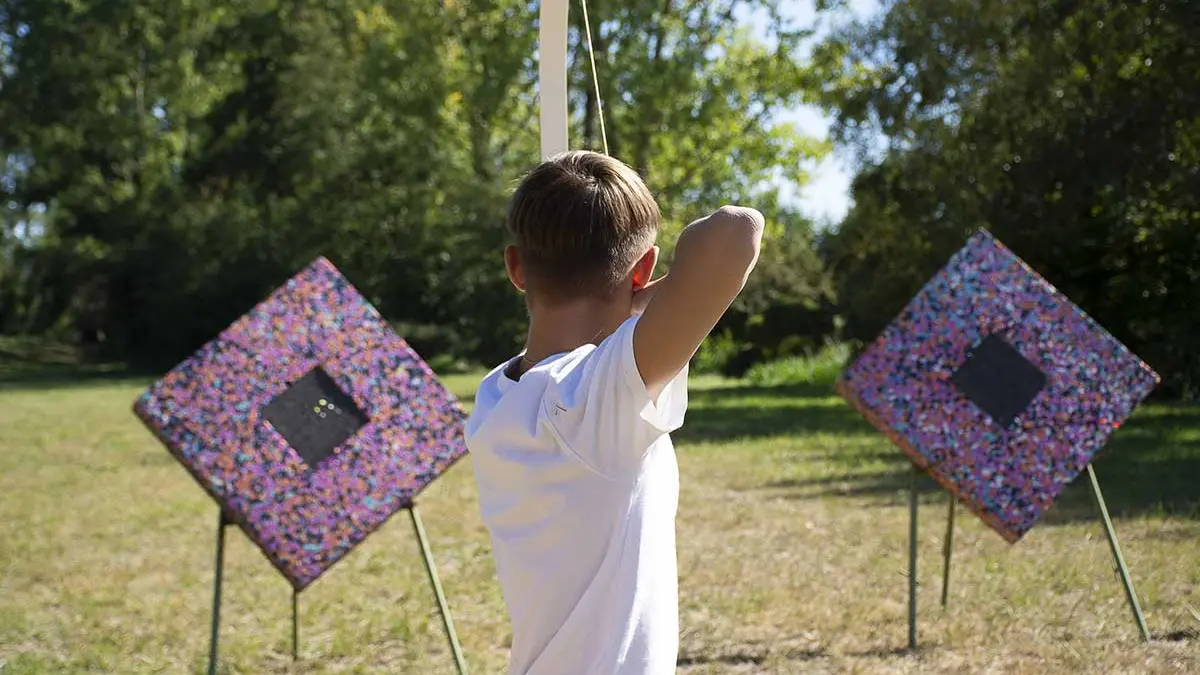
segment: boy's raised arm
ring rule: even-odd
[[[682,231],[676,246],[675,258],[668,275],[655,285],[652,296],[636,326],[633,338],[634,356],[643,381],[652,398],[657,398],[663,388],[687,363],[743,288],[758,258],[764,226],[763,216],[754,209],[726,205],[706,218],[693,222]]]

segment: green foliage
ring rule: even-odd
[[[801,355],[784,357],[779,359],[757,363],[748,370],[745,376],[747,382],[760,386],[782,386],[805,385],[831,387],[848,364],[851,356],[851,347],[845,343],[831,342],[823,346],[818,352]]]
[[[330,258],[383,313],[398,324],[423,327],[412,338],[426,356],[492,363],[512,353],[523,331],[524,307],[505,279],[500,257],[506,196],[515,179],[538,159],[536,79],[536,4],[514,0],[321,0],[255,0],[236,4],[205,0],[0,0],[0,155],[0,333],[45,333],[98,343],[111,355],[159,369],[180,359],[318,254]],[[617,0],[590,8],[611,151],[642,170],[667,215],[666,252],[682,224],[727,201],[751,201],[799,235],[760,298],[810,304],[825,283],[803,220],[780,209],[771,178],[797,175],[797,164],[825,153],[825,145],[771,120],[773,113],[815,94],[814,78],[797,58],[803,33],[779,18],[779,0],[704,1],[688,4]],[[601,147],[579,11],[573,11],[571,86],[575,147]],[[753,7],[766,11],[770,45],[750,37],[732,17]]]
[[[696,374],[703,375],[724,375],[738,359],[747,346],[733,336],[732,331],[728,329],[714,331],[704,340],[690,364],[690,370]]]
[[[255,0],[235,4],[207,0],[0,0],[0,333],[45,335],[96,344],[105,355],[159,368],[181,358],[318,254],[328,256],[432,360],[489,364],[510,355],[523,334],[524,312],[500,265],[505,200],[514,180],[537,160],[536,4],[514,0]],[[1166,392],[1194,395],[1200,385],[1200,357],[1191,346],[1200,327],[1200,308],[1191,299],[1200,276],[1200,17],[1190,2],[1035,1],[889,0],[878,15],[838,31],[802,61],[810,33],[781,17],[782,0],[615,1],[590,7],[609,149],[644,173],[665,212],[664,262],[679,227],[722,202],[751,202],[772,222],[759,270],[696,359],[696,369],[740,376],[755,363],[815,352],[827,338],[872,339],[972,229],[987,227],[1166,376]],[[818,240],[808,222],[779,201],[778,184],[805,179],[796,167],[827,152],[829,146],[776,121],[776,112],[819,98],[838,113],[835,139],[860,150],[853,209],[833,234]],[[579,11],[571,11],[571,122],[575,147],[601,148],[599,115]],[[737,20],[758,11],[769,39],[757,40]]]
[[[1117,2],[1090,0],[1058,4],[1021,0],[993,4],[967,0],[890,1],[878,17],[853,26],[825,43],[815,57],[830,83],[826,99],[839,113],[838,136],[861,149],[862,168],[853,184],[854,207],[823,250],[834,275],[849,338],[872,339],[973,229],[986,227],[1165,376],[1165,392],[1194,395],[1200,385],[1200,355],[1192,346],[1200,324],[1200,305],[1192,302],[1200,275],[1200,14],[1191,1]]]

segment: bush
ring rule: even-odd
[[[760,386],[805,385],[827,385],[832,386],[849,361],[852,351],[850,345],[838,342],[828,343],[814,354],[810,353],[802,356],[793,356],[756,364],[747,371],[745,378],[749,383]]]
[[[428,366],[439,376],[462,374],[470,373],[488,368],[488,366],[474,362],[445,353],[431,357],[427,362]]]
[[[691,363],[690,369],[694,374],[713,375],[727,375],[730,368],[746,348],[735,338],[730,330],[725,330],[711,333],[702,343]]]

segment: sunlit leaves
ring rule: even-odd
[[[0,0],[0,147],[8,161],[1,185],[5,204],[4,261],[22,257],[19,272],[0,271],[0,329],[70,326],[82,316],[74,289],[89,288],[88,325],[102,325],[114,351],[163,365],[185,354],[314,256],[328,255],[391,319],[432,328],[424,348],[491,360],[508,353],[521,331],[520,299],[509,288],[499,261],[506,192],[538,158],[536,79],[537,3],[527,0],[250,0],[234,3],[211,0]],[[780,205],[774,184],[803,181],[803,166],[829,149],[772,117],[802,100],[814,100],[820,80],[798,56],[804,30],[783,20],[782,0],[613,0],[591,3],[599,79],[612,151],[644,172],[668,216],[667,249],[680,225],[727,201],[750,201],[767,212],[777,236],[796,235],[765,259],[776,269],[760,296],[800,301],[820,294],[821,271],[812,258],[805,219]],[[599,148],[598,118],[577,4],[572,6],[570,44],[573,147]],[[750,9],[763,12],[766,42],[736,28],[735,15]],[[37,241],[16,243],[14,221],[37,216]]]
[[[978,2],[970,0],[911,0],[893,3],[882,16],[837,36],[818,51],[818,63],[840,83],[827,97],[839,114],[839,137],[862,147],[866,162],[854,185],[855,205],[828,251],[838,272],[839,294],[857,337],[870,338],[974,227],[987,227],[1168,376],[1169,390],[1186,391],[1200,381],[1200,360],[1179,347],[1200,320],[1188,301],[1200,272],[1200,165],[1192,149],[1200,136],[1200,16],[1188,2]]]

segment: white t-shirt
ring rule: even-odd
[[[509,363],[496,368],[481,383],[467,428],[467,439],[478,487],[483,518],[490,531],[497,570],[513,629],[508,675],[664,675],[676,673],[679,625],[675,525],[679,487],[677,462],[669,433],[681,426],[687,405],[686,366],[667,386],[655,402],[651,400],[633,358],[632,336],[638,317],[633,317],[599,345],[588,345],[547,358],[513,382],[505,373]]]

